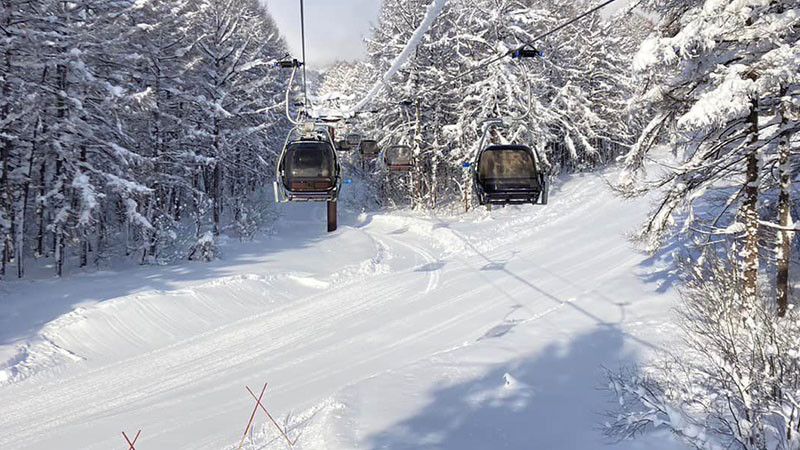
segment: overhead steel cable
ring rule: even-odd
[[[535,37],[529,41],[523,41],[527,45],[533,47],[532,43],[542,39],[549,36],[574,23],[584,18],[589,15],[594,13],[619,0],[608,0],[603,3],[579,15],[560,25],[555,28]],[[512,54],[515,50],[511,50],[508,54]]]
[[[458,75],[424,90],[417,94],[416,97],[421,98],[425,95],[441,88],[491,65],[506,57],[518,54],[527,47],[534,48],[533,43],[543,39],[561,30],[566,27],[575,23],[586,17],[619,0],[607,0],[602,3],[561,24],[556,27],[541,34],[527,41],[523,40],[524,45],[520,47],[510,50],[481,63],[474,67]]]
[[[304,19],[304,0],[300,0],[301,31],[302,62],[303,76],[304,105],[304,107],[307,111],[308,107],[307,83],[306,68],[306,57],[305,42]]]

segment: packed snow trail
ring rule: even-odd
[[[227,243],[222,261],[72,277],[66,280],[8,283],[0,317],[19,310],[14,325],[6,318],[0,336],[0,355],[9,355],[0,383],[0,449],[124,449],[119,431],[143,429],[139,447],[155,449],[226,449],[237,443],[253,403],[243,386],[257,387],[268,380],[266,403],[275,416],[297,413],[291,432],[300,435],[298,449],[393,448],[485,449],[490,448],[587,448],[603,445],[596,429],[606,397],[594,388],[603,383],[600,366],[635,360],[669,336],[666,314],[675,295],[656,281],[670,281],[652,261],[631,250],[624,234],[640,221],[648,202],[623,202],[610,195],[599,176],[566,179],[553,194],[550,206],[509,208],[488,214],[479,210],[459,219],[398,213],[344,215],[339,232],[324,234],[324,206],[304,204],[280,206],[286,213],[275,234],[249,243]]]

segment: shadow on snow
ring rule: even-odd
[[[597,449],[603,441],[598,428],[603,419],[602,413],[610,409],[615,398],[597,390],[604,381],[602,366],[615,367],[621,363],[629,362],[636,356],[623,348],[625,335],[614,326],[599,326],[591,332],[578,336],[565,347],[557,344],[550,345],[537,354],[498,366],[482,376],[459,384],[442,387],[429,394],[431,400],[417,414],[367,438],[367,449],[436,449],[449,450],[522,449]],[[651,448],[675,448],[675,443],[664,442],[662,447],[646,440],[626,442],[611,447],[615,449]],[[498,336],[505,334],[506,330],[499,330]]]

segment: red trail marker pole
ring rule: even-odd
[[[260,394],[256,400],[256,403],[249,419],[238,448],[240,450],[242,447],[247,434],[251,426],[263,396],[267,386],[267,383],[265,383]],[[256,397],[253,395],[254,399]]]
[[[254,399],[256,399],[257,404],[257,407],[260,407],[285,439],[289,448],[292,449],[293,447],[293,443],[289,438],[284,431],[273,417],[263,405],[259,396],[257,400],[254,393],[250,389],[250,388],[246,386],[247,390]]]
[[[134,444],[135,444],[141,433],[141,430],[138,430],[133,440],[131,441],[123,430],[122,434],[125,440],[128,444],[129,445],[129,449],[127,450],[135,450]]]

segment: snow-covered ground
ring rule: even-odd
[[[454,218],[404,212],[342,213],[340,231],[325,234],[322,205],[287,205],[275,233],[246,243],[226,242],[221,261],[76,275],[60,280],[9,282],[0,286],[0,449],[125,449],[120,432],[143,430],[137,449],[235,449],[254,404],[244,385],[256,390],[269,381],[265,403],[278,420],[288,424],[297,449],[593,449],[607,446],[598,429],[613,398],[603,391],[603,366],[615,368],[647,357],[676,337],[668,318],[677,296],[663,261],[633,251],[624,234],[639,224],[649,206],[647,200],[625,202],[610,195],[600,176],[593,174],[562,179],[546,207],[511,207],[489,213],[482,210]],[[244,448],[285,448],[259,412],[256,429]],[[609,446],[614,449],[673,449],[682,447],[664,435]]]

